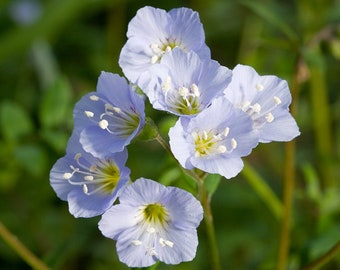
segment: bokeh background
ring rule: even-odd
[[[293,96],[292,110],[302,133],[289,147],[284,143],[260,144],[246,160],[279,199],[279,205],[274,206],[250,182],[251,176],[243,172],[234,179],[221,181],[212,199],[212,204],[222,269],[276,269],[280,239],[283,191],[291,170],[287,165],[293,153],[295,183],[293,192],[292,225],[287,269],[299,269],[323,254],[340,240],[340,4],[340,0],[221,0],[195,1],[53,0],[1,0],[0,5],[0,221],[33,252],[53,269],[128,269],[117,258],[114,241],[103,237],[97,227],[98,218],[76,219],[68,213],[67,203],[58,199],[49,184],[49,171],[57,159],[63,156],[73,125],[72,111],[75,103],[83,95],[95,89],[98,76],[102,70],[122,74],[118,64],[119,53],[126,40],[127,25],[138,9],[146,5],[167,9],[184,6],[198,11],[206,33],[206,41],[212,52],[212,58],[231,69],[239,63],[253,66],[260,75],[271,74],[288,80]],[[130,145],[128,165],[132,171],[132,179],[147,177],[168,184],[180,186],[190,191],[192,187],[184,180],[175,163],[156,142],[137,142]],[[209,250],[206,243],[204,222],[199,228],[200,243],[194,261],[172,266],[160,264],[157,269],[209,269]],[[0,269],[31,269],[28,265],[0,238]],[[155,119],[165,137],[168,129],[174,122],[173,118],[165,113],[155,112],[147,106],[147,114]],[[322,268],[327,269],[340,269],[340,254]]]

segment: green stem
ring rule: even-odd
[[[278,257],[277,270],[283,270],[287,269],[287,265],[290,242],[291,223],[292,215],[293,196],[294,192],[295,180],[295,169],[294,165],[295,147],[295,140],[288,142],[285,146],[284,176],[283,183],[283,202],[284,206],[283,211],[283,215],[281,225],[280,239],[279,244]],[[301,72],[303,63],[301,58],[298,55],[296,66],[296,70],[294,74],[291,91],[292,91],[292,96],[291,113],[294,117],[296,114],[296,107],[298,95],[299,86],[300,82],[299,79],[301,75],[300,72]]]
[[[4,226],[2,222],[0,222],[0,235],[7,244],[29,265],[34,269],[39,270],[49,270],[51,269],[47,266],[40,260],[14,235]]]
[[[327,252],[322,256],[310,264],[303,268],[303,270],[310,270],[319,269],[337,255],[340,251],[340,241],[339,241]]]
[[[245,178],[258,195],[265,203],[277,220],[281,220],[283,211],[283,206],[281,202],[272,190],[266,183],[264,179],[252,168],[250,164],[249,164],[245,162],[244,161],[245,165],[241,173]]]
[[[207,192],[206,188],[204,184],[204,178],[208,175],[205,173],[200,171],[190,170],[185,169],[180,166],[186,174],[192,178],[196,182],[198,189],[198,197],[202,205],[204,212],[204,219],[206,227],[207,234],[209,246],[211,254],[211,270],[221,270],[220,263],[219,253],[218,249],[215,232],[213,221],[213,217],[210,204],[211,200]],[[163,138],[159,133],[155,138],[160,144],[171,156],[175,158],[167,142]]]
[[[201,180],[197,182],[198,186],[198,190],[199,198],[204,210],[204,218],[209,245],[211,257],[211,268],[209,269],[215,270],[219,270],[221,269],[220,264],[220,260],[219,253],[214,226],[213,219],[213,215],[211,209],[211,202],[210,197],[207,192],[204,183],[204,182],[201,178]]]

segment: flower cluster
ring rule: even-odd
[[[130,182],[130,169],[126,167],[128,152],[126,148],[146,125],[144,108],[145,96],[155,109],[165,111],[178,117],[176,124],[169,130],[170,148],[173,155],[184,169],[220,175],[228,179],[236,176],[243,168],[242,157],[248,156],[257,144],[275,141],[288,141],[299,135],[299,129],[289,111],[291,97],[287,82],[275,76],[261,76],[250,66],[238,65],[232,70],[221,65],[210,57],[210,50],[205,42],[205,35],[198,13],[186,8],[173,9],[168,12],[152,7],[145,7],[140,9],[128,25],[127,40],[121,51],[119,63],[126,78],[107,72],[102,72],[99,77],[96,91],[85,95],[74,107],[74,129],[68,143],[66,155],[57,161],[50,172],[50,182],[59,198],[68,202],[70,213],[76,217],[90,217],[102,215],[98,226],[104,236],[115,240],[119,260],[132,267],[145,267],[160,261],[169,264],[177,264],[183,261],[190,261],[195,257],[198,241],[196,230],[203,217],[202,205],[191,193],[175,187],[166,187],[155,181],[142,177]]]

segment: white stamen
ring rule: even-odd
[[[280,98],[276,96],[274,96],[274,101],[276,105],[282,104],[280,103],[282,102]]]
[[[152,256],[157,256],[158,255],[157,252],[153,249],[151,249],[150,254]]]
[[[158,60],[158,56],[157,55],[153,55],[151,58],[151,64],[155,64]]]
[[[186,97],[187,97],[189,93],[189,89],[185,87],[180,87],[178,90],[179,95],[185,98]]]
[[[90,98],[92,101],[98,101],[99,99],[99,97],[95,95],[91,95]]]
[[[190,88],[195,97],[199,97],[200,95],[199,89],[197,85],[193,83]]]
[[[93,165],[90,166],[89,170],[90,172],[94,172],[97,168],[97,166],[93,164]]]
[[[64,173],[63,178],[67,180],[68,180],[74,175],[71,173]]]
[[[95,178],[91,175],[86,175],[88,176],[84,176],[84,180],[89,181],[93,181],[94,179]]]
[[[147,232],[151,234],[155,232],[155,228],[153,227],[149,227],[148,229],[147,227]]]
[[[171,88],[171,77],[167,76],[164,82],[163,81],[161,88],[162,86],[162,90],[166,92],[170,90]]]
[[[244,101],[242,104],[241,109],[244,111],[246,111],[251,103],[248,101]]]
[[[108,121],[104,119],[102,120],[98,123],[100,128],[105,129],[108,127]]]
[[[139,240],[132,240],[131,243],[132,245],[137,246],[141,245],[143,243]]]
[[[198,138],[198,133],[196,132],[192,132],[191,135],[194,141],[196,141]]]
[[[75,154],[74,158],[75,160],[79,160],[81,156],[81,153],[76,153],[78,154]]]
[[[113,109],[116,113],[120,113],[123,111],[118,107],[113,107]]]
[[[172,248],[174,244],[174,243],[168,240],[166,240],[162,238],[160,238],[159,240],[159,244],[160,243],[162,247],[168,246]]]
[[[90,118],[92,118],[94,115],[94,113],[90,111],[84,111],[85,115]]]
[[[274,117],[272,113],[267,113],[265,116],[266,121],[269,123],[271,123],[274,119]]]
[[[255,86],[258,91],[263,91],[264,87],[262,84],[256,84],[256,86]]]
[[[250,107],[254,110],[255,113],[259,113],[261,110],[261,105],[257,103],[256,103]]]
[[[232,149],[235,149],[237,146],[237,142],[233,137],[231,140],[231,145]]]
[[[169,46],[168,45],[165,49],[165,52],[167,52],[171,51],[171,47]]]
[[[150,48],[154,51],[155,51],[159,49],[159,48],[158,44],[154,44],[156,43],[152,44],[151,43]]]
[[[83,187],[83,191],[86,195],[88,193],[88,189],[86,184],[84,184]]]
[[[206,131],[204,129],[203,134],[203,139],[206,140],[208,139],[208,135]]]
[[[217,149],[218,152],[220,153],[224,153],[228,150],[227,149],[224,145],[219,145]]]
[[[224,137],[227,137],[229,133],[230,129],[229,127],[226,127],[223,133]]]

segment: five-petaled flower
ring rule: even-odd
[[[198,241],[196,229],[203,217],[203,210],[201,205],[197,199],[190,193],[175,187],[166,187],[152,180],[141,178],[125,188],[119,198],[120,203],[113,206],[104,213],[99,223],[99,228],[104,236],[116,240],[116,246],[119,259],[130,267],[146,267],[151,265],[158,261],[161,261],[167,264],[177,264],[184,261],[190,261],[195,257]]]
[[[289,106],[291,102],[291,96],[287,82],[273,75],[260,76],[252,67],[238,64],[233,70],[232,81],[225,90],[225,96],[233,103],[235,107],[240,108],[249,114],[253,120],[254,128],[258,131],[260,142],[265,143],[273,141],[289,141],[300,134],[299,129],[294,119],[289,112]]]
[[[258,137],[252,126],[252,121],[248,115],[240,109],[236,109],[225,97],[220,97],[215,99],[209,107],[194,117],[189,119],[185,118],[180,118],[175,125],[169,132],[171,150],[176,158],[183,167],[187,169],[197,168],[208,173],[216,173],[228,178],[236,176],[243,169],[243,163],[241,157],[247,156],[258,143]]]
[[[144,103],[144,99],[134,90],[132,86],[127,83],[126,79],[118,75],[107,72],[102,72],[99,78],[97,86],[97,91],[86,94],[76,105],[74,111],[74,121],[75,129],[80,135],[80,141],[85,151],[89,152],[96,157],[106,156],[108,154],[122,151],[140,131],[143,127],[145,122]]]
[[[102,158],[97,158],[83,150],[79,141],[78,135],[74,132],[69,140],[66,155],[58,160],[54,165],[50,173],[50,183],[59,198],[68,202],[70,213],[76,217],[91,217],[100,215],[112,205],[121,191],[127,184],[129,180],[130,170],[125,165],[128,155],[126,149],[122,152],[111,154]]]
[[[190,117],[200,112],[206,108],[211,104],[212,99],[222,95],[224,90],[230,82],[232,73],[228,68],[222,66],[216,61],[209,59],[202,59],[193,51],[186,53],[180,49],[176,48],[170,52],[163,56],[159,64],[153,65],[148,72],[143,73],[140,78],[139,85],[146,94],[155,109],[163,110],[177,115]]]
[[[198,13],[188,8],[179,8],[173,9],[168,12],[164,10],[147,6],[139,9],[136,16],[129,22],[127,34],[128,39],[126,43],[122,48],[119,60],[119,64],[125,75],[131,82],[136,83],[140,75],[151,66],[160,61],[164,54],[176,47],[181,48],[184,52],[195,51],[201,58],[210,58],[210,50],[205,43],[205,35],[202,23],[200,21]]]

